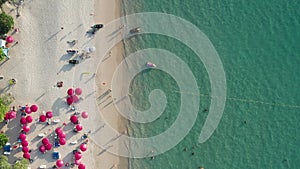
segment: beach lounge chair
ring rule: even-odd
[[[74,141],[69,143],[72,145],[76,145],[78,142],[78,141]]]
[[[54,119],[53,122],[55,124],[59,123],[61,121],[58,119]]]
[[[40,133],[39,132],[38,137],[42,138],[46,136],[44,133]]]
[[[40,164],[39,169],[46,169],[48,167],[45,165],[41,165]]]

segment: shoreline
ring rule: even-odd
[[[96,74],[95,84],[96,90],[97,95],[100,95],[111,88],[111,83],[113,74],[118,65],[120,64],[123,59],[123,55],[125,54],[125,45],[122,41],[112,48],[104,57],[102,61],[98,67]],[[95,12],[94,19],[94,23],[103,23],[104,25],[122,16],[122,0],[108,0],[103,2],[103,0],[95,0]],[[100,104],[98,104],[98,109],[105,119],[110,125],[121,133],[127,130],[128,126],[128,121],[123,118],[118,112],[113,104],[109,105],[112,101],[111,95],[100,101]],[[109,153],[103,153],[100,158],[95,157],[96,161],[96,166],[100,166],[104,168],[108,168],[129,169],[129,158],[122,157],[114,155],[108,152]],[[95,45],[97,49],[101,49],[101,44],[99,39],[98,41],[96,36],[95,41]],[[117,145],[113,144],[114,148],[118,149],[121,143],[117,143]],[[114,12],[110,12],[113,8]],[[100,150],[104,151],[103,149]]]

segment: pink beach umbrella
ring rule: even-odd
[[[80,146],[80,150],[84,152],[85,151],[87,150],[87,145],[85,144],[81,144]]]
[[[25,117],[21,117],[20,119],[20,123],[24,125],[25,123],[26,125],[27,121]]]
[[[70,121],[74,124],[78,122],[78,120],[77,116],[73,115],[70,117]]]
[[[62,132],[63,132],[62,128],[59,127],[55,129],[56,134],[58,134]]]
[[[62,167],[64,165],[63,161],[59,159],[59,160],[56,161],[56,166],[58,167]]]
[[[24,125],[26,126],[23,126],[23,131],[27,133],[28,132],[30,131],[30,127],[28,125]]]
[[[84,119],[88,118],[88,113],[86,112],[82,112],[81,115]]]
[[[61,145],[65,145],[66,143],[66,139],[64,138],[60,138],[59,141],[60,146]]]
[[[72,104],[74,100],[73,101],[73,97],[68,97],[66,100],[67,104],[70,105]]]
[[[46,150],[51,150],[52,148],[52,144],[50,143],[46,145],[45,146]]]
[[[23,140],[21,143],[21,144],[23,147],[27,147],[28,145],[28,141],[27,140]]]
[[[82,158],[82,154],[80,152],[76,152],[75,155],[75,160],[78,160]]]
[[[59,134],[58,132],[58,136],[61,138],[66,138],[66,134],[64,132],[60,132]]]
[[[30,108],[31,112],[37,112],[38,110],[38,106],[36,105],[32,105]]]
[[[84,164],[82,164],[82,163],[78,165],[78,169],[85,169],[86,168]]]
[[[44,115],[40,115],[39,120],[41,122],[45,122],[47,117]]]
[[[73,95],[72,98],[74,103],[77,103],[79,100],[79,98],[75,95]]]
[[[76,129],[77,131],[81,131],[83,128],[81,124],[77,124],[76,127]]]
[[[77,95],[81,95],[82,93],[82,89],[80,88],[76,88],[75,91],[76,96]]]
[[[30,159],[30,154],[31,153],[27,152],[23,154],[23,157],[26,159]]]
[[[81,164],[81,160],[79,159],[80,160],[75,160],[75,164],[77,165]]]
[[[26,107],[25,109],[25,113],[30,114],[31,112],[31,111],[30,107]]]
[[[29,152],[29,148],[26,146],[27,147],[23,147],[22,150],[24,153]]]
[[[45,145],[49,144],[49,139],[47,138],[43,138],[42,141],[43,144]]]
[[[10,111],[9,114],[9,119],[17,118],[16,117],[16,112],[14,111]]]
[[[31,116],[27,116],[26,118],[26,122],[29,123],[30,123],[34,120],[33,119]]]
[[[4,120],[8,120],[9,119],[9,115],[10,114],[6,113],[4,119]]]
[[[71,96],[74,94],[74,89],[70,88],[69,88],[67,92],[68,95]]]
[[[11,36],[7,36],[6,40],[9,44],[10,43],[14,42],[14,38]]]
[[[40,152],[44,153],[46,150],[45,146],[43,145],[42,144],[39,148]]]
[[[23,141],[26,140],[26,135],[23,133],[22,132],[19,136],[19,139]]]
[[[53,113],[51,111],[47,111],[49,112],[46,112],[46,117],[50,119],[51,118],[53,117]]]

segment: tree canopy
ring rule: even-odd
[[[14,25],[14,21],[12,17],[4,13],[1,13],[0,16],[0,35],[2,35],[6,34],[12,29]]]
[[[1,149],[8,141],[8,139],[7,135],[6,135],[2,133],[0,135],[0,145]]]
[[[4,58],[5,60],[5,55],[2,48],[0,48],[0,60],[1,62]]]
[[[29,161],[28,160],[23,158],[22,160],[18,161],[14,164],[13,169],[28,169]]]
[[[8,158],[7,157],[2,155],[1,157],[0,155],[0,169],[12,169],[11,165],[8,163]]]
[[[4,120],[5,114],[9,109],[9,105],[12,103],[13,99],[14,98],[10,95],[6,95],[4,94],[0,96],[0,122],[2,122]]]
[[[0,0],[0,6],[1,6],[9,0]]]

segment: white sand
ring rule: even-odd
[[[85,120],[81,118],[80,121],[84,127],[84,132],[92,131],[91,138],[88,145],[88,151],[84,153],[82,161],[88,169],[99,168],[128,168],[128,159],[119,157],[103,151],[98,145],[98,139],[110,140],[112,138],[101,138],[101,131],[94,132],[105,124],[99,115],[99,113],[116,112],[113,106],[107,106],[107,109],[98,109],[96,99],[101,93],[109,88],[112,73],[122,58],[123,47],[120,43],[116,48],[112,49],[111,56],[105,63],[99,65],[99,60],[108,55],[102,50],[108,42],[105,38],[112,30],[106,29],[99,35],[94,38],[86,36],[86,32],[95,21],[106,24],[120,15],[119,0],[63,0],[59,1],[55,0],[27,0],[24,4],[21,10],[21,15],[16,21],[16,27],[20,28],[20,33],[13,36],[19,43],[10,50],[11,59],[6,62],[0,67],[1,73],[5,78],[0,83],[3,92],[12,92],[16,100],[16,105],[21,104],[30,104],[37,103],[40,109],[39,112],[32,115],[37,119],[41,111],[53,111],[54,115],[53,119],[60,119],[61,123],[49,126],[35,122],[32,123],[31,128],[32,132],[28,135],[29,142],[29,146],[32,150],[31,154],[35,161],[30,166],[35,169],[42,164],[47,164],[47,167],[53,166],[55,162],[51,157],[51,151],[42,156],[37,147],[41,144],[41,140],[36,138],[38,133],[45,132],[49,134],[57,127],[62,125],[62,122],[69,122],[69,118],[71,114],[67,112],[68,107],[65,103],[66,92],[69,87],[82,87],[84,100],[77,105],[78,111],[85,111],[89,113],[89,119]],[[96,45],[96,52],[92,54],[92,58],[85,61],[74,67],[66,62],[71,58],[66,53],[66,49],[70,48],[66,42],[75,39],[79,41],[74,48],[81,50]],[[71,161],[72,155],[71,151],[79,145],[71,146],[69,143],[80,138],[82,134],[73,134],[71,130],[73,126],[70,123],[65,129],[68,141],[66,145],[56,148],[61,154],[65,163]],[[121,131],[126,130],[126,121],[121,120],[120,116],[107,115],[110,125]],[[11,88],[7,88],[7,81],[11,78],[17,78],[17,84]],[[62,88],[52,87],[59,81],[63,81],[64,85]],[[117,141],[108,146],[118,149],[119,142]],[[95,78],[93,74],[96,70],[98,68],[96,79],[99,88],[95,87]],[[116,23],[111,25],[114,30],[119,29],[120,23]],[[103,69],[110,73],[102,74]],[[18,120],[15,120],[15,124],[18,128]],[[9,14],[15,15],[15,10]],[[105,81],[107,85],[100,85]],[[23,154],[18,152],[17,157]],[[10,140],[11,143],[17,140]]]

